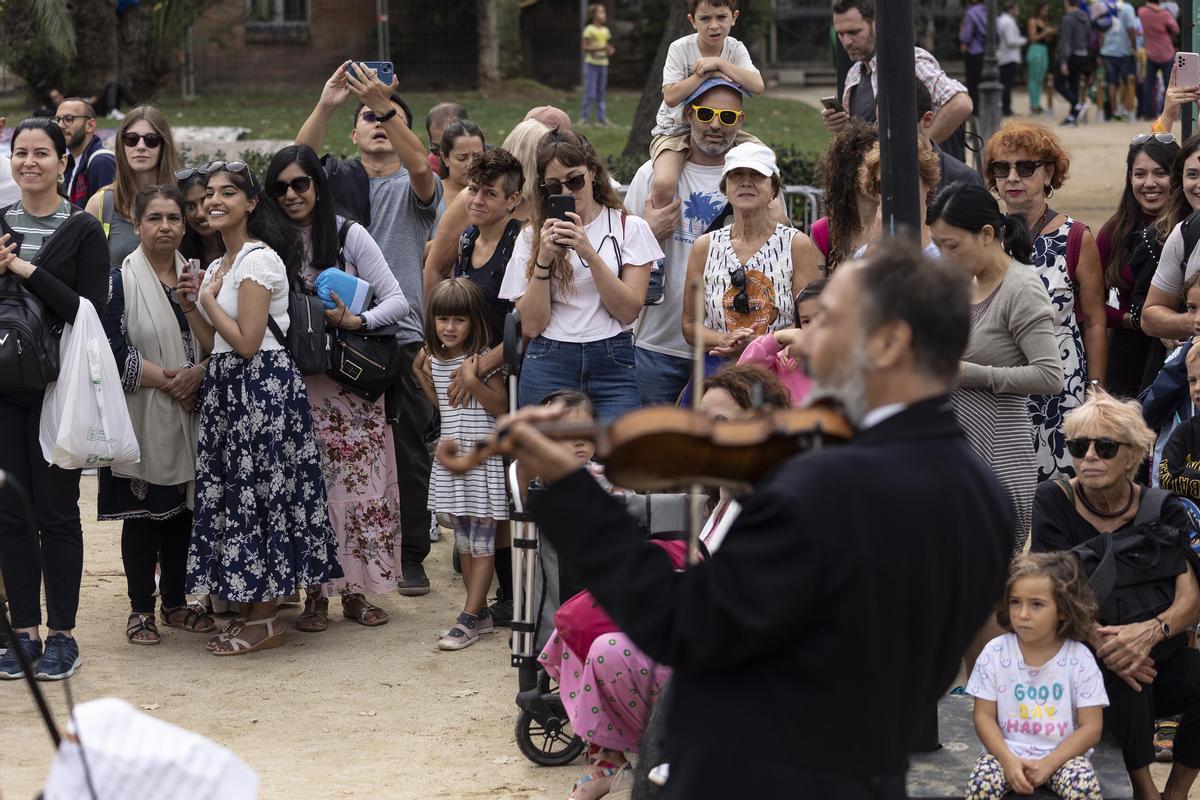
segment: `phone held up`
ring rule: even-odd
[[[831,111],[839,112],[844,110],[841,102],[839,98],[835,96],[827,96],[820,98],[820,101],[825,108]]]
[[[547,219],[552,219],[566,221],[571,221],[567,215],[568,211],[574,213],[576,209],[574,196],[566,194],[554,194],[547,197],[547,204],[546,215]]]
[[[1176,52],[1176,86],[1180,88],[1194,88],[1200,85],[1200,54],[1193,52]]]
[[[347,64],[347,70],[354,73],[357,78],[357,73],[356,64],[361,63],[368,69],[375,70],[380,81],[386,85],[390,86],[395,75],[394,64],[389,61],[364,61],[362,62],[350,61]]]

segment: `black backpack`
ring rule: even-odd
[[[320,299],[303,291],[299,286],[293,285],[289,287],[288,304],[289,328],[286,336],[269,313],[267,319],[268,327],[276,339],[290,354],[299,373],[303,376],[324,374],[331,366],[331,341],[327,331],[323,304]]]

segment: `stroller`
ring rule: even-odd
[[[517,463],[508,465],[513,568],[512,666],[518,670],[517,718],[515,724],[515,739],[522,754],[536,765],[561,766],[573,762],[584,750],[584,741],[574,734],[556,686],[537,660],[554,627],[554,616],[560,605],[585,587],[567,566],[560,563],[552,546],[540,537],[526,506],[518,479]],[[626,494],[625,502],[646,533],[676,539],[686,528],[687,494]],[[516,411],[518,385],[524,346],[518,312],[512,311],[506,319],[504,335],[504,358],[507,372],[510,410]],[[542,489],[530,487],[527,494],[532,497]]]

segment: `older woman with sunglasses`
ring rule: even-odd
[[[1111,705],[1105,711],[1104,727],[1117,738],[1137,799],[1185,798],[1200,769],[1200,651],[1187,646],[1187,632],[1200,618],[1200,586],[1191,565],[1174,579],[1168,607],[1157,614],[1146,613],[1142,619],[1117,625],[1103,615],[1088,640],[1100,663]],[[1035,552],[1065,551],[1097,537],[1122,534],[1145,522],[1160,523],[1181,533],[1180,547],[1188,547],[1183,532],[1190,527],[1187,514],[1178,500],[1167,492],[1137,484],[1133,478],[1153,445],[1154,435],[1146,425],[1137,401],[1120,401],[1097,386],[1085,402],[1065,416],[1066,445],[1075,461],[1076,477],[1044,482],[1035,494],[1031,549]],[[1183,714],[1174,741],[1174,762],[1165,792],[1160,795],[1148,770],[1156,755],[1152,743],[1155,717],[1171,716]],[[1152,519],[1138,519],[1141,506],[1158,509]]]
[[[710,373],[726,359],[736,359],[754,338],[795,325],[795,298],[804,286],[819,277],[820,254],[808,236],[794,228],[775,222],[766,209],[780,191],[781,179],[774,152],[764,145],[748,142],[735,146],[726,153],[720,186],[733,209],[733,224],[698,238],[689,255],[686,285],[690,287],[702,282],[704,294],[703,349],[708,354]],[[696,305],[688,294],[683,304],[682,330],[685,341],[694,346],[697,332],[695,325]]]
[[[113,183],[92,195],[85,210],[100,220],[108,238],[111,266],[118,267],[139,245],[133,220],[133,205],[138,192],[149,186],[173,184],[179,165],[172,132],[166,117],[155,106],[143,105],[131,109],[124,118],[117,132],[116,153],[116,176]]]
[[[1058,137],[1042,125],[1010,120],[987,142],[984,161],[987,166],[986,185],[1000,197],[1008,213],[1022,216],[1031,229],[1034,242],[1032,266],[1046,288],[1054,310],[1056,335],[1063,364],[1063,385],[1060,393],[1030,396],[1030,414],[1035,426],[1039,482],[1058,474],[1073,474],[1062,431],[1063,414],[1083,402],[1085,386],[1088,380],[1105,381],[1108,351],[1104,277],[1095,240],[1083,224],[1049,207],[1048,199],[1066,181],[1070,160]]]

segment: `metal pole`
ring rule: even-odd
[[[980,108],[976,110],[978,128],[977,133],[985,143],[996,131],[1000,125],[1002,85],[1000,82],[997,55],[997,15],[996,0],[986,0],[987,26],[984,55],[979,92]]]
[[[186,30],[184,45],[184,58],[183,73],[181,83],[182,95],[185,100],[193,100],[195,96],[195,70],[193,26],[189,25]]]
[[[880,148],[881,156],[881,196],[884,230],[889,235],[895,235],[905,228],[906,235],[917,235],[923,215],[923,205],[919,201],[919,191],[917,161],[917,130],[914,45],[914,26],[911,0],[888,0],[877,5],[876,29],[880,32],[887,31],[887,35],[877,35],[877,62]]]
[[[1179,0],[1181,33],[1181,44],[1190,47],[1192,52],[1197,52],[1196,35],[1196,3],[1192,0]],[[1181,130],[1181,140],[1186,140],[1193,134],[1194,112],[1192,103],[1185,103],[1180,108]],[[1163,90],[1165,99],[1166,85]]]
[[[388,11],[388,0],[376,0],[377,12],[377,41],[378,61],[391,61],[390,50],[389,20]]]

